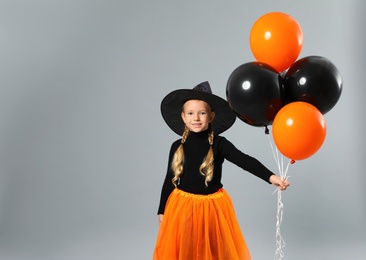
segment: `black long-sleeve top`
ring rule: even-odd
[[[200,173],[199,168],[207,154],[210,146],[208,140],[208,131],[204,131],[199,133],[190,132],[186,141],[183,145],[184,151],[184,170],[180,177],[180,179],[177,187],[184,191],[195,194],[203,194],[205,195],[214,193],[224,186],[221,182],[222,172],[222,165],[225,159],[229,161],[269,183],[270,176],[274,174],[260,162],[256,159],[238,150],[232,143],[222,136],[215,135],[213,144],[214,158],[214,171],[212,180],[208,182],[208,186],[205,185],[205,177]],[[175,152],[181,143],[181,138],[172,144],[169,155],[168,167],[165,179],[162,188],[159,208],[158,209],[158,214],[163,214],[168,197],[175,187],[172,183],[172,179],[175,175],[171,169],[171,163]]]

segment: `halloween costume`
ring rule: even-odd
[[[231,199],[224,189],[221,181],[223,161],[227,160],[259,177],[269,183],[269,178],[273,173],[256,159],[243,153],[225,138],[217,134],[227,130],[235,122],[235,116],[226,101],[210,93],[209,84],[206,82],[201,84],[193,90],[182,90],[174,91],[166,96],[161,105],[163,116],[170,128],[178,134],[182,134],[184,130],[184,124],[180,116],[182,107],[185,101],[192,99],[204,100],[209,103],[215,114],[215,118],[212,127],[216,132],[212,146],[214,154],[214,171],[212,180],[205,186],[205,177],[200,173],[199,168],[210,147],[208,140],[209,129],[198,133],[190,132],[184,144],[184,171],[175,187],[172,182],[174,174],[170,166],[175,152],[181,143],[181,138],[173,143],[169,152],[168,168],[162,190],[158,214],[165,214],[160,227],[153,258],[155,260],[163,260],[226,259],[250,259],[250,254],[239,226]],[[169,106],[175,107],[174,112]]]

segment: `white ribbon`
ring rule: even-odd
[[[286,244],[281,234],[281,230],[280,229],[282,221],[283,215],[284,204],[282,202],[282,192],[278,187],[273,193],[277,192],[277,211],[276,232],[276,243],[275,260],[279,260],[283,259],[284,255],[283,248],[284,248]],[[283,155],[279,153],[278,148],[274,149],[270,138],[268,133],[269,144],[270,143],[273,155],[276,162],[281,180],[285,180],[289,178],[291,176],[287,176],[288,169],[291,161],[288,162],[286,169],[284,169],[283,156]]]

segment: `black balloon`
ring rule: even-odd
[[[227,100],[239,119],[252,126],[266,126],[271,125],[277,113],[283,106],[283,101],[281,95],[281,91],[283,79],[274,68],[264,63],[258,62],[250,62],[242,65],[235,69],[231,74],[227,82],[226,93]]]
[[[285,103],[290,103],[296,101],[303,101],[311,104],[318,108],[323,115],[332,109],[339,99],[342,91],[342,78],[337,68],[326,58],[318,56],[309,56],[298,60],[291,66],[285,75],[284,80],[284,87]]]

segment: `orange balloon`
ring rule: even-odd
[[[253,54],[257,61],[265,63],[271,66],[279,72],[281,72],[289,68],[297,59],[302,49],[303,43],[303,35],[301,27],[295,19],[289,15],[279,12],[271,12],[260,17],[254,24],[250,33],[250,46]]]
[[[272,134],[276,145],[279,151],[285,156],[293,160],[300,160],[308,158],[318,151],[325,139],[326,133],[326,126],[324,117],[320,111],[314,106],[308,103],[299,101],[290,103],[282,107],[276,115],[272,125]]]

